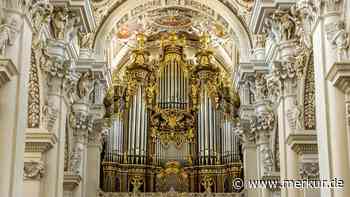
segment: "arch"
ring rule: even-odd
[[[243,61],[248,59],[250,51],[252,44],[249,32],[246,26],[238,16],[238,14],[233,12],[233,10],[229,8],[220,1],[218,0],[203,1],[199,0],[195,0],[177,1],[178,3],[171,2],[165,1],[155,0],[153,1],[140,1],[134,2],[127,1],[116,7],[107,15],[97,31],[94,43],[94,47],[95,51],[98,56],[103,57],[104,53],[103,47],[107,40],[108,35],[110,34],[115,26],[121,19],[125,20],[129,20],[142,14],[150,11],[162,8],[176,7],[194,10],[206,15],[207,16],[213,18],[221,18],[225,20],[230,28],[233,30],[235,35],[236,35],[239,48],[239,52]]]

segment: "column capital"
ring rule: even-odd
[[[292,134],[287,137],[287,142],[291,147],[293,151],[300,155],[309,154],[316,154],[318,153],[317,136],[315,131],[308,131],[308,133]]]

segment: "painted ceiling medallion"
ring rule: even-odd
[[[188,18],[184,16],[166,16],[159,18],[155,20],[155,23],[161,26],[165,27],[174,28],[179,27],[181,28],[190,27],[192,23],[190,18]]]
[[[187,9],[179,8],[174,8],[160,9],[152,11],[147,13],[147,17],[152,20],[155,25],[159,27],[168,29],[171,28],[179,28],[183,29],[190,28],[192,25],[193,20],[194,20],[199,17],[199,13],[195,11]]]

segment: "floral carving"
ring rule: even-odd
[[[74,129],[87,130],[91,130],[92,128],[92,121],[91,117],[84,113],[78,112],[71,112],[70,116],[69,117],[69,122],[72,128]]]
[[[304,125],[305,129],[313,130],[316,128],[316,124],[315,99],[315,77],[313,60],[313,56],[311,56],[310,60],[311,60],[307,67],[304,86],[304,110],[303,108],[304,116]]]
[[[37,36],[40,32],[42,28],[43,27],[49,23],[51,19],[51,15],[53,10],[53,6],[47,2],[43,0],[41,0],[37,2],[30,7],[30,11],[32,22],[32,24],[34,31],[35,36]]]
[[[251,130],[256,131],[272,130],[274,128],[274,124],[275,118],[274,113],[271,111],[266,111],[262,112],[259,112],[256,117],[257,118],[252,119],[251,124]]]
[[[33,58],[34,53],[32,53],[32,60],[30,69],[29,74],[29,85],[28,90],[29,88],[28,103],[28,128],[38,128],[40,125],[40,114],[41,110],[40,101],[40,95],[39,74],[39,70],[37,66],[37,64],[35,64],[34,57]]]
[[[319,167],[318,163],[314,162],[304,162],[306,163],[301,163],[301,165],[299,171],[300,176],[304,179],[312,179],[317,180],[319,177]]]

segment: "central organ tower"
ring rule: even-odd
[[[233,178],[240,176],[242,159],[240,154],[239,139],[233,131],[239,100],[230,79],[232,74],[228,69],[217,60],[213,51],[209,48],[210,42],[209,36],[205,34],[199,37],[195,37],[179,33],[164,33],[147,37],[142,34],[137,35],[138,47],[132,51],[129,61],[115,70],[113,74],[113,82],[104,101],[107,111],[106,118],[108,122],[104,143],[101,165],[101,188],[106,192],[165,192],[171,190],[182,192],[232,192],[231,183]]]

